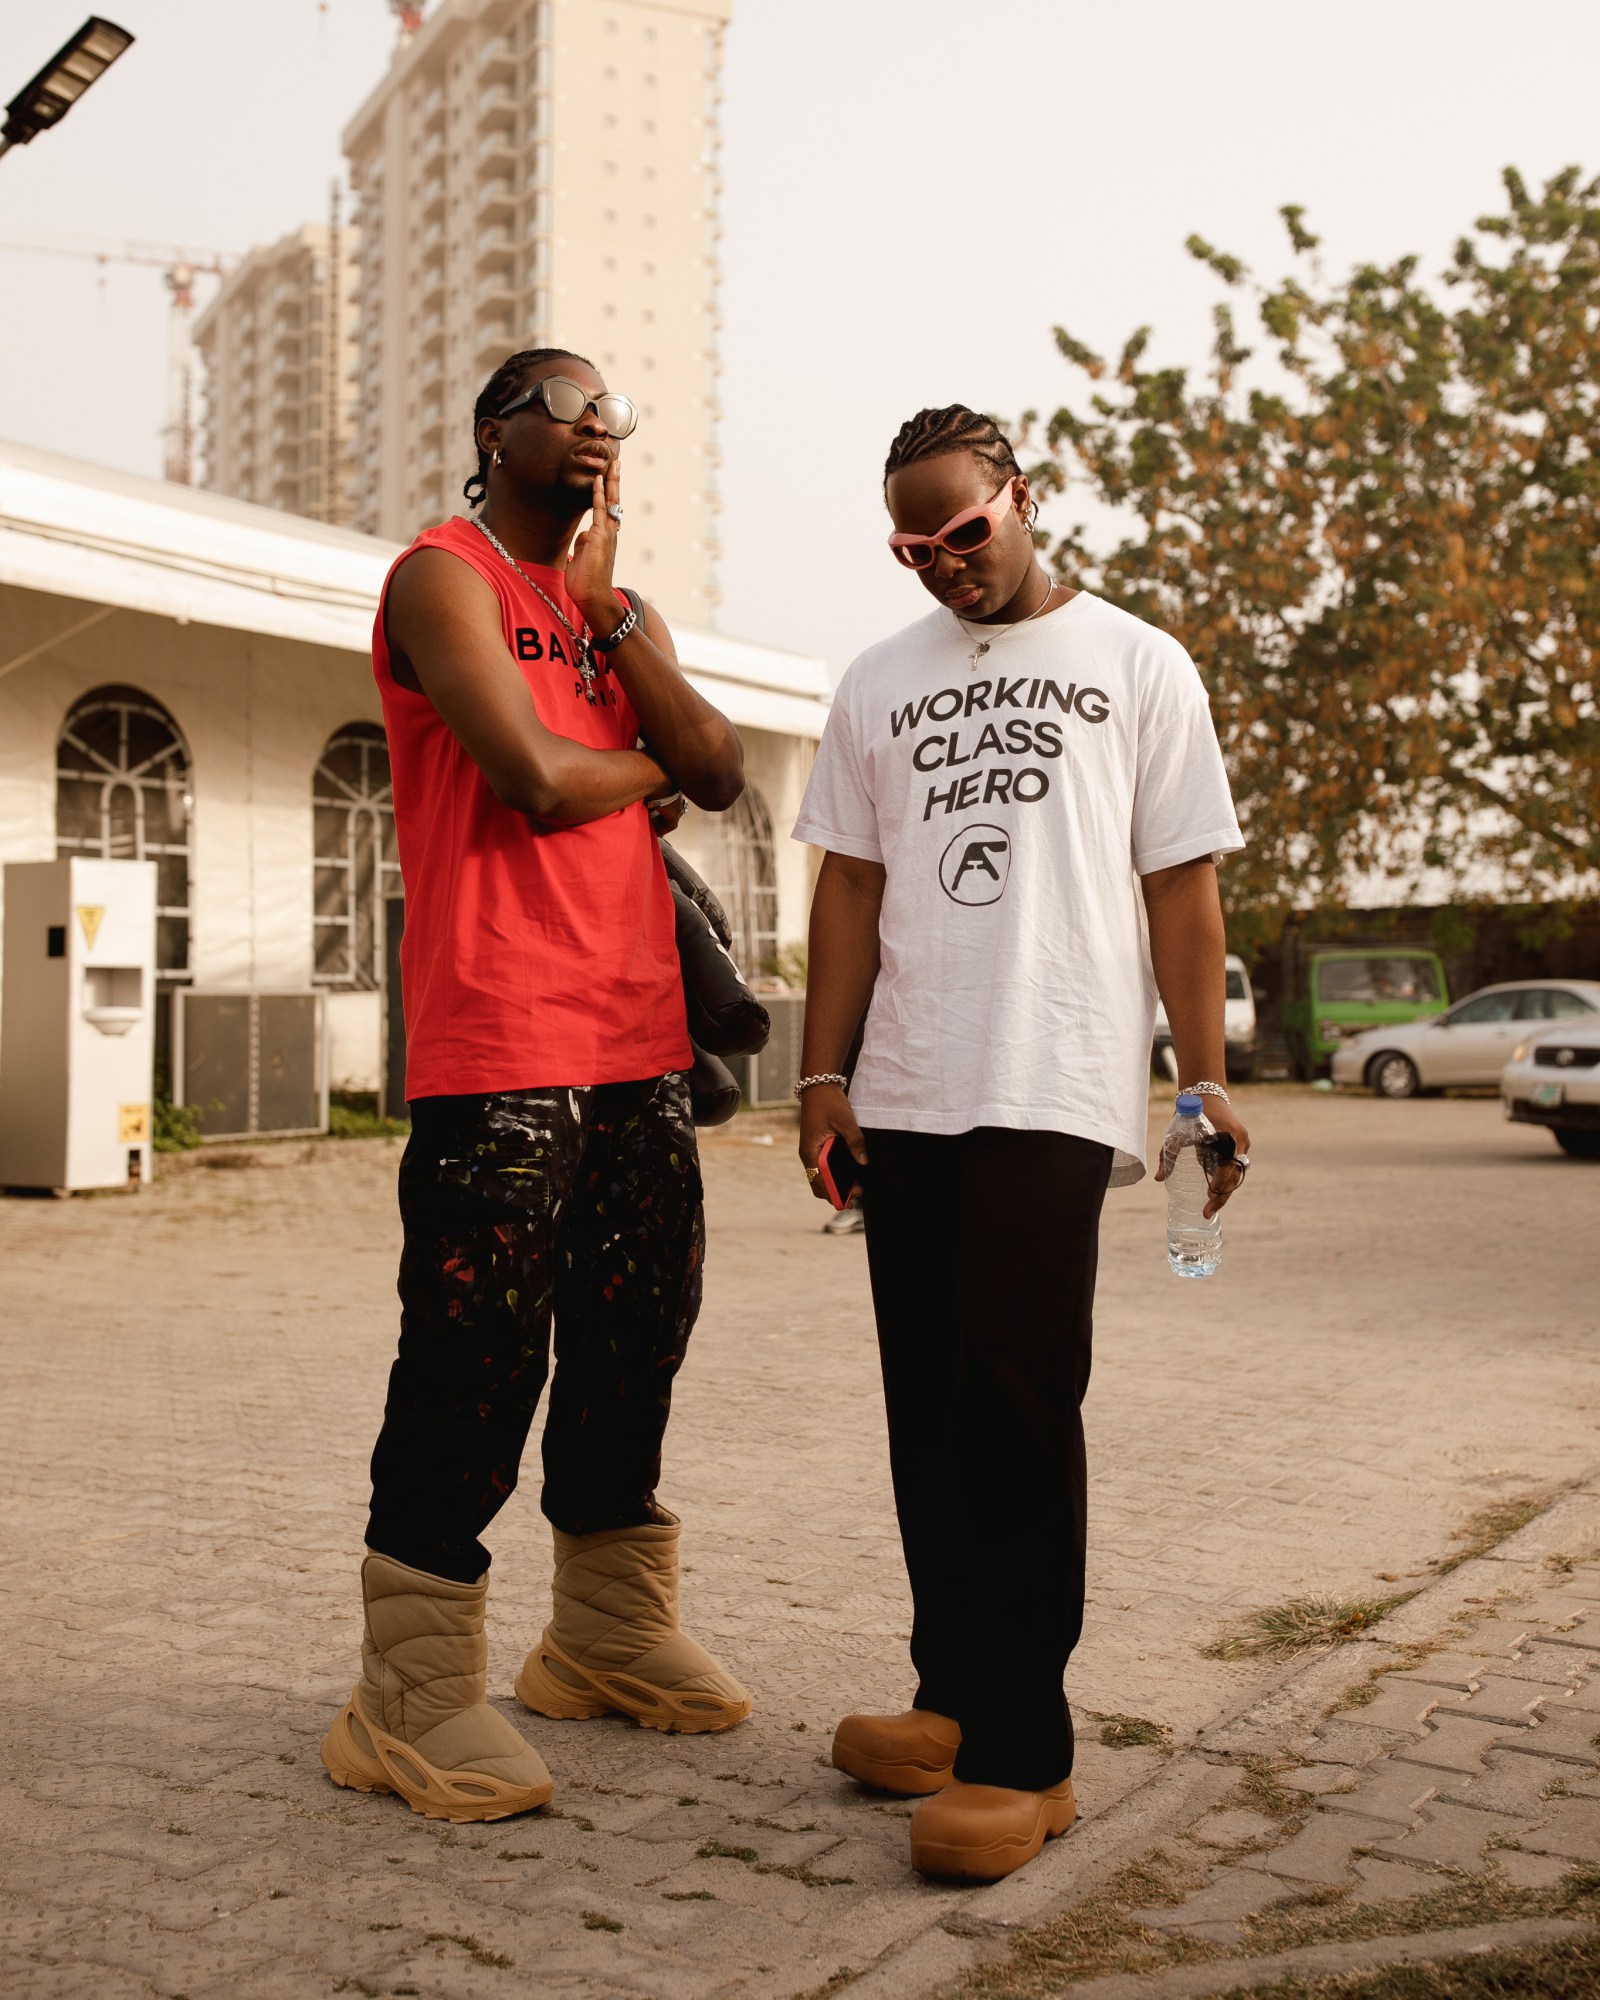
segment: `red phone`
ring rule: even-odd
[[[864,1170],[839,1135],[830,1133],[824,1140],[818,1154],[817,1161],[820,1181],[827,1198],[835,1210],[844,1210],[863,1186]],[[836,1143],[838,1154],[837,1166],[833,1161]]]

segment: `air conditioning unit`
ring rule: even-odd
[[[320,991],[265,991],[192,988],[174,990],[172,1032],[173,1102],[191,1109],[204,1140],[321,1134],[327,1130],[329,1078],[324,996]]]

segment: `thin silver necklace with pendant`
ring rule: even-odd
[[[969,668],[975,668],[989,651],[997,639],[1016,630],[1044,613],[1051,603],[1058,585],[1047,579],[1047,590],[1041,603],[1022,619],[991,629],[994,637],[982,637],[956,613],[951,613],[974,646],[969,663]]]
[[[596,676],[592,653],[592,636],[586,631],[581,633],[575,628],[556,602],[509,552],[490,528],[480,519],[474,518],[472,523],[504,559],[545,603],[567,632],[574,645],[574,662],[583,685],[585,697],[590,706],[598,706],[598,699],[595,688]]]

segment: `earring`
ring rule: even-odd
[[[503,462],[503,455],[500,449],[496,448],[493,453],[491,462],[492,466],[497,467],[501,466]]]

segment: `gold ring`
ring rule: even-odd
[[[817,1180],[820,1176],[820,1169],[816,1167],[809,1167],[805,1169],[808,1180],[813,1181]]]

